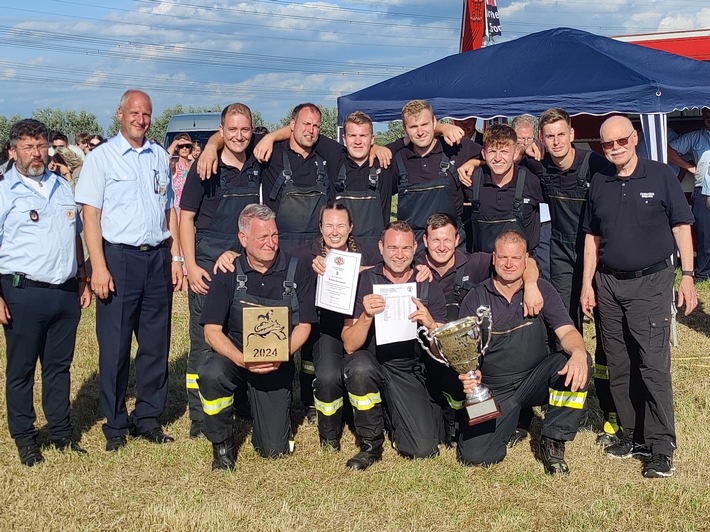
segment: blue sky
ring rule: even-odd
[[[48,107],[92,111],[106,127],[124,89],[134,87],[146,90],[153,98],[155,115],[171,105],[214,106],[240,101],[261,112],[266,122],[276,122],[302,100],[335,107],[336,98],[458,51],[462,0],[390,0],[293,2],[284,0],[75,0],[35,0],[23,2],[15,0],[0,4],[0,115],[30,115],[35,108]],[[641,0],[498,0],[503,35],[496,43],[554,27],[568,26],[604,35],[710,28],[710,7],[707,0],[667,1]]]

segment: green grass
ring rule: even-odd
[[[566,450],[572,473],[568,478],[549,478],[533,456],[529,439],[513,448],[504,462],[491,468],[465,468],[457,464],[454,451],[446,448],[438,458],[414,461],[406,460],[387,447],[383,461],[364,472],[346,471],[345,462],[356,450],[353,434],[346,432],[341,454],[319,450],[316,427],[301,424],[296,435],[296,454],[278,461],[258,458],[248,439],[240,449],[237,470],[230,474],[211,472],[211,445],[205,440],[188,439],[189,420],[185,411],[184,376],[187,348],[187,302],[185,294],[175,295],[169,402],[163,421],[167,432],[177,437],[175,444],[158,446],[133,438],[120,453],[105,453],[96,377],[98,352],[94,331],[93,307],[83,313],[73,371],[73,413],[82,444],[91,453],[84,458],[45,448],[45,463],[33,468],[22,467],[7,430],[0,431],[0,530],[359,530],[631,530],[708,530],[710,526],[710,461],[705,445],[710,438],[710,315],[710,282],[698,286],[702,305],[691,317],[680,317],[680,346],[672,349],[678,440],[675,476],[661,480],[642,479],[638,460],[608,460],[596,447],[594,430],[582,430]],[[41,385],[37,375],[35,401],[39,414],[38,427],[44,427],[39,396]],[[0,418],[6,428],[4,393],[0,398]],[[0,367],[4,374],[5,354],[0,351]],[[593,346],[591,327],[586,340]]]

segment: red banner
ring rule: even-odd
[[[485,20],[485,0],[463,0],[463,12],[461,32],[460,52],[464,52],[481,48],[486,31]]]

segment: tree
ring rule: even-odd
[[[337,140],[337,107],[319,106],[321,113],[321,125],[320,134],[327,137]],[[288,114],[281,119],[279,124],[274,125],[274,129],[287,126],[290,124],[292,112],[292,109]]]
[[[9,131],[12,125],[23,118],[19,115],[14,115],[10,118],[0,115],[0,148],[2,151],[3,155],[1,158],[5,157],[4,153],[4,149],[9,140]]]
[[[42,122],[47,126],[50,131],[59,131],[69,136],[82,132],[103,134],[103,128],[101,127],[95,114],[82,110],[78,112],[73,110],[64,111],[59,109],[47,108],[36,109],[32,114],[33,118]]]
[[[376,135],[376,143],[379,145],[386,145],[404,136],[404,131],[403,126],[401,121],[394,121],[388,123],[387,131],[378,133]]]

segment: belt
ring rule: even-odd
[[[76,278],[71,278],[63,283],[58,284],[54,284],[46,282],[37,281],[27,278],[25,274],[21,273],[17,273],[13,274],[2,274],[0,277],[5,280],[11,283],[14,288],[23,288],[32,287],[63,290],[73,290],[73,286],[76,282]]]
[[[617,279],[621,280],[625,280],[638,278],[662,271],[673,264],[670,259],[666,259],[666,260],[659,262],[641,270],[631,271],[622,271],[609,268],[602,264],[599,270],[603,273],[611,275]]]
[[[145,244],[138,246],[123,244],[117,244],[106,241],[104,241],[106,246],[115,247],[121,249],[129,250],[134,251],[145,252],[154,251],[166,247],[168,241],[166,240],[154,246]]]

